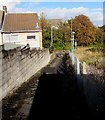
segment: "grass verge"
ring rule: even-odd
[[[99,68],[105,69],[105,65],[104,64],[105,60],[103,59],[105,59],[105,55],[101,47],[101,50],[99,47],[95,46],[90,46],[88,47],[77,47],[79,48],[75,49],[74,55],[75,53],[75,56],[77,56],[80,62],[85,62],[89,65],[94,65]]]

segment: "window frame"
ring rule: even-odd
[[[36,41],[36,34],[34,33],[31,33],[27,34],[27,41]],[[28,38],[29,37],[31,38]],[[33,38],[32,39],[32,37],[33,37]]]

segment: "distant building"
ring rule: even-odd
[[[5,10],[4,20],[3,24],[1,28],[1,35],[2,33],[1,37],[0,42],[2,44],[9,43],[13,43],[23,45],[27,45],[28,43],[30,47],[42,48],[42,32],[40,24],[37,13],[7,13],[7,10],[5,6],[4,9],[1,13],[1,15],[3,11],[3,14]],[[3,20],[3,15],[2,18]]]
[[[52,28],[58,29],[62,21],[62,19],[47,19],[47,23],[51,25],[52,26],[54,27]]]

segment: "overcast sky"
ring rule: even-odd
[[[88,16],[93,23],[94,25],[99,26],[103,25],[103,0],[15,0],[15,3],[14,0],[0,0],[0,8],[2,11],[2,6],[5,5],[6,5],[8,9],[8,13],[21,13],[28,12],[26,13],[35,12],[41,14],[43,11],[46,16],[46,18],[53,19],[58,19],[58,18],[66,20],[69,19],[73,18],[78,15],[83,14]]]

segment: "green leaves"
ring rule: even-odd
[[[59,25],[58,29],[54,28],[51,29],[51,25],[49,23],[45,22],[46,20],[42,17],[41,21],[43,30],[43,47],[52,49],[50,48],[51,40],[51,31],[52,29],[52,33],[53,45],[52,43],[53,47],[54,50],[59,50],[70,49],[71,46],[68,45],[72,45],[70,43],[70,28],[67,22],[61,23],[59,23]]]

